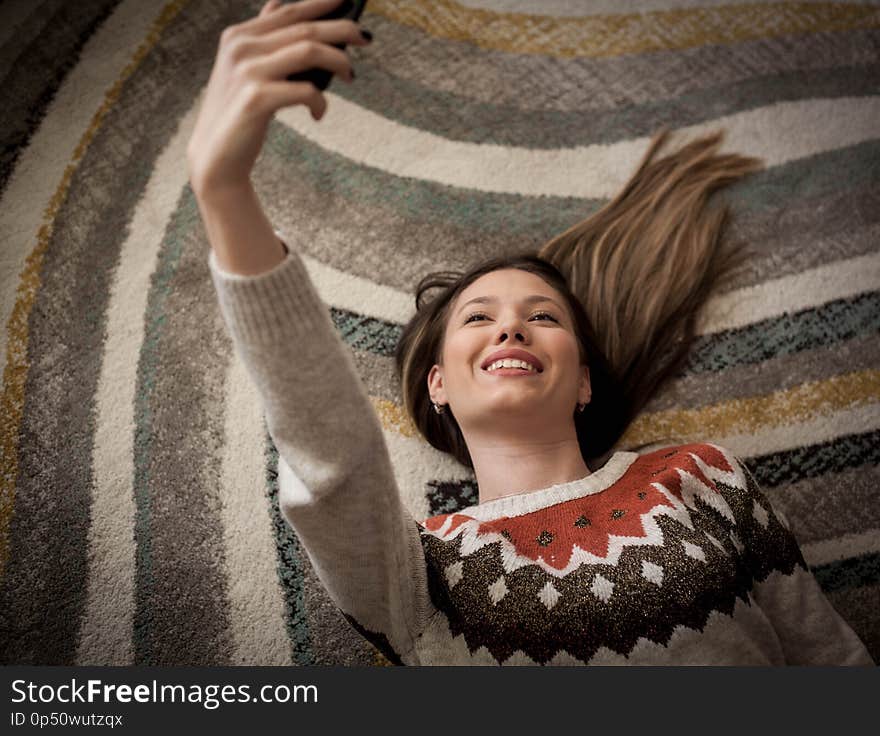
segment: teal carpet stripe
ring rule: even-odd
[[[386,357],[393,356],[395,347],[403,330],[401,325],[370,317],[363,316],[348,310],[331,307],[330,314],[335,326],[344,342],[355,349]]]
[[[305,554],[294,532],[281,515],[278,500],[278,451],[267,431],[266,436],[266,476],[270,515],[272,522],[277,555],[278,573],[283,592],[285,608],[287,633],[290,643],[293,662],[298,665],[315,665],[315,657],[313,652],[304,595],[304,582],[302,566]]]
[[[734,83],[696,91],[671,98],[612,109],[564,111],[519,109],[509,105],[492,105],[440,90],[427,88],[410,80],[396,77],[362,59],[357,64],[358,81],[365,84],[333,85],[334,93],[387,119],[452,140],[474,143],[513,146],[536,150],[616,142],[624,138],[649,136],[662,125],[678,128],[700,124],[721,117],[781,102],[813,99],[870,96],[880,93],[880,65],[872,64],[790,72],[751,78]]]
[[[844,589],[848,589],[880,583],[880,551],[846,559],[815,567],[811,569],[819,584],[826,594]]]
[[[832,347],[837,343],[863,335],[880,332],[880,292],[867,292],[852,298],[836,300],[823,305],[753,323],[747,326],[696,338],[685,373],[717,372],[740,365],[757,363],[809,350]]]
[[[759,486],[765,489],[787,484],[791,484],[807,478],[813,478],[828,474],[839,473],[847,469],[880,464],[880,429],[862,433],[846,435],[826,442],[809,445],[785,451],[759,456],[750,457],[745,461]]]

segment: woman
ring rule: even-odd
[[[864,647],[827,602],[807,568],[795,541],[740,461],[723,447],[698,443],[647,452],[610,451],[630,419],[687,352],[697,307],[731,264],[716,246],[724,217],[702,212],[708,192],[754,168],[754,160],[712,155],[720,136],[695,143],[663,161],[649,162],[664,136],[658,136],[632,180],[608,207],[547,244],[539,257],[525,256],[486,262],[462,277],[437,274],[419,285],[417,314],[405,329],[396,354],[407,411],[428,441],[473,468],[479,488],[479,504],[417,524],[402,505],[380,427],[346,348],[342,345],[298,255],[276,236],[252,190],[250,173],[275,109],[306,103],[316,120],[323,116],[325,98],[311,85],[284,81],[292,73],[318,65],[351,82],[349,57],[333,45],[369,42],[351,21],[314,21],[337,5],[339,0],[311,0],[286,7],[270,1],[257,17],[225,31],[188,153],[191,181],[211,244],[210,269],[230,335],[261,393],[270,432],[279,451],[280,505],[330,595],[353,626],[398,664],[593,664],[597,663],[696,664],[872,663]]]

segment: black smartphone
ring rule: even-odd
[[[315,20],[348,19],[357,21],[360,17],[366,4],[367,0],[343,0],[337,8]],[[302,81],[311,82],[320,90],[326,89],[333,75],[332,71],[316,67],[287,76],[288,81]],[[345,49],[348,44],[334,44],[335,48]]]

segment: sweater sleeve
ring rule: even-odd
[[[211,250],[209,263],[222,314],[235,348],[259,392],[269,432],[279,452],[279,503],[282,514],[300,539],[322,584],[351,625],[396,663],[413,660],[415,640],[427,621],[429,601],[424,557],[419,528],[402,503],[379,422],[357,372],[349,349],[341,342],[329,314],[313,286],[301,256],[289,250],[284,260],[271,270],[251,277],[223,272]]]
[[[830,603],[807,565],[787,519],[775,510],[742,460],[731,455],[735,460],[735,472],[741,479],[740,486],[746,490],[736,512],[738,530],[741,536],[742,552],[754,581],[752,592],[753,599],[774,628],[787,665],[874,665],[873,661],[865,646]]]

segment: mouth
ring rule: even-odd
[[[480,367],[484,372],[496,375],[537,375],[543,372],[544,366],[538,358],[525,350],[516,348],[495,351],[484,359]]]
[[[520,375],[537,374],[541,372],[532,364],[524,360],[512,359],[505,359],[495,361],[483,369],[485,372],[500,375]]]

